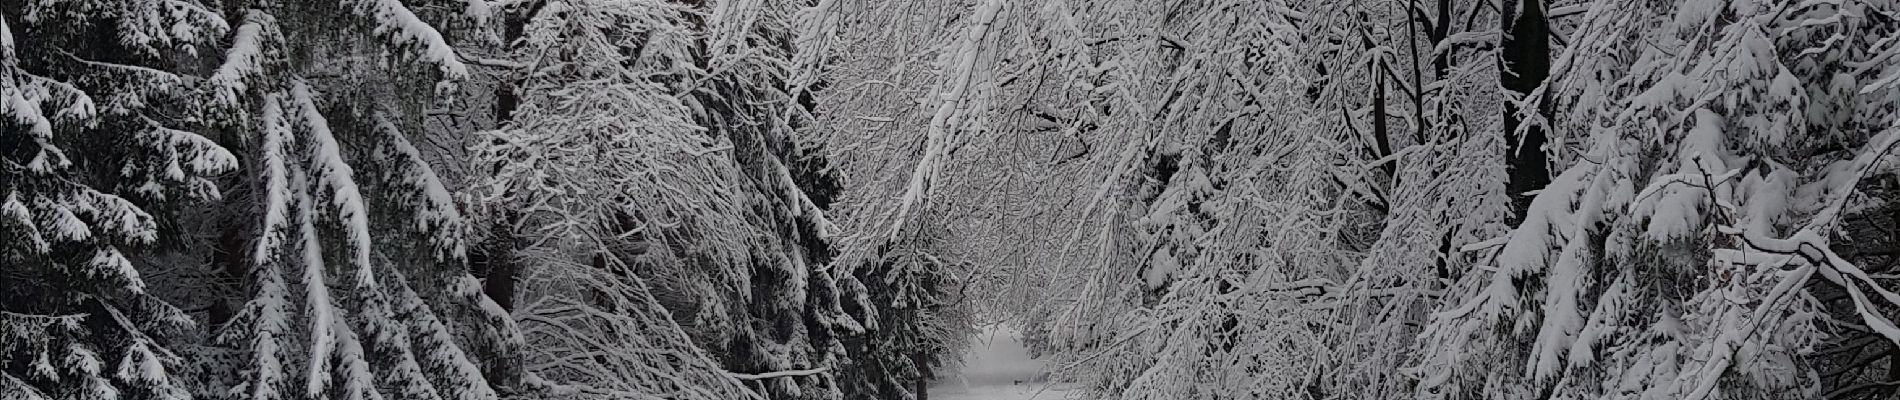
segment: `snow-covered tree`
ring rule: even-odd
[[[834,365],[846,353],[839,340],[858,324],[844,314],[837,281],[826,269],[835,230],[824,210],[838,184],[819,152],[790,134],[811,117],[793,99],[789,69],[793,5],[773,2],[718,2],[703,5],[662,2],[568,1],[525,7],[519,46],[510,53],[517,68],[519,106],[500,129],[482,133],[477,158],[496,172],[482,187],[488,206],[518,214],[521,222],[506,234],[528,239],[515,312],[530,343],[529,371],[554,388],[596,394],[630,393],[657,396],[688,389],[681,397],[717,399],[762,395],[771,398],[836,398],[842,395]],[[666,358],[643,354],[665,350]]]
[[[498,396],[478,366],[475,353],[497,354],[519,345],[509,319],[479,291],[479,283],[464,271],[466,223],[446,187],[410,140],[419,119],[409,117],[469,73],[443,36],[399,1],[367,0],[337,3],[225,3],[234,27],[222,60],[203,82],[216,100],[205,105],[222,112],[221,127],[239,135],[246,173],[213,224],[243,225],[251,232],[216,244],[220,251],[240,253],[237,271],[212,271],[243,282],[242,304],[195,354],[200,396],[259,399],[345,398],[492,399]],[[387,71],[379,74],[352,73],[361,70]]]
[[[1530,203],[1522,223],[1502,238],[1477,247],[1485,261],[1456,285],[1424,333],[1418,395],[1425,398],[1493,398],[1526,396],[1578,398],[1869,398],[1883,395],[1882,377],[1851,349],[1868,337],[1891,342],[1893,299],[1870,259],[1851,249],[1869,244],[1852,227],[1881,221],[1894,148],[1893,92],[1879,82],[1890,67],[1868,67],[1887,56],[1896,21],[1872,10],[1892,9],[1890,2],[1852,2],[1824,5],[1790,2],[1591,2],[1571,43],[1552,63],[1551,78],[1523,100],[1525,110],[1562,109],[1547,121],[1520,111],[1526,122],[1550,127],[1555,149],[1564,168]]]
[[[1486,3],[1409,1],[1402,26],[1388,29],[1403,40],[1395,46],[1386,80],[1394,89],[1393,108],[1401,111],[1391,150],[1375,162],[1379,185],[1366,186],[1376,195],[1368,225],[1379,230],[1367,238],[1356,267],[1337,289],[1341,293],[1328,334],[1326,367],[1312,375],[1315,397],[1362,398],[1409,397],[1416,379],[1409,368],[1418,360],[1417,335],[1450,284],[1468,271],[1471,257],[1463,248],[1501,234],[1512,207],[1506,194],[1509,139],[1500,125],[1505,111],[1499,83],[1501,76],[1499,58],[1496,12]]]
[[[179,375],[186,361],[175,351],[178,338],[197,325],[184,311],[158,297],[130,258],[168,242],[162,216],[220,196],[212,177],[238,167],[234,155],[196,130],[206,127],[203,110],[190,105],[199,96],[184,69],[199,51],[207,51],[228,28],[216,13],[195,1],[152,1],[0,2],[0,280],[6,288],[0,295],[0,399],[189,399],[188,378]]]

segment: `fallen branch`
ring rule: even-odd
[[[817,369],[801,370],[778,371],[753,374],[731,372],[727,372],[728,375],[734,378],[742,380],[760,380],[783,377],[816,375],[822,373],[827,372],[828,368],[815,368]]]

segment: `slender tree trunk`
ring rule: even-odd
[[[489,222],[490,235],[479,245],[480,250],[470,255],[469,266],[472,273],[483,279],[483,293],[507,311],[514,311],[519,265],[518,250],[524,247],[524,240],[513,233],[514,224],[523,217],[518,211],[508,209]],[[485,377],[505,394],[509,389],[519,387],[522,373],[519,359],[512,354],[498,354],[487,357],[482,367]],[[503,48],[513,51],[524,34],[526,24],[546,3],[539,0],[517,5],[503,12]],[[506,78],[495,87],[494,122],[499,125],[511,122],[520,103],[518,78]]]
[[[1504,37],[1500,57],[1500,73],[1501,87],[1519,97],[1527,95],[1536,89],[1549,75],[1550,57],[1549,29],[1544,0],[1515,0],[1517,11],[1514,16],[1508,9],[1503,14]],[[1542,148],[1548,140],[1541,124],[1520,128],[1523,123],[1518,105],[1507,101],[1505,105],[1504,131],[1507,142],[1508,176],[1507,190],[1513,199],[1513,212],[1510,222],[1514,225],[1522,221],[1533,197],[1526,193],[1545,187],[1551,181],[1547,155]],[[1548,119],[1549,111],[1539,101],[1540,109],[1536,111]]]
[[[1441,43],[1449,38],[1452,24],[1452,13],[1454,6],[1453,0],[1437,0],[1437,21],[1431,28],[1430,38],[1435,48]],[[1433,61],[1434,79],[1444,79],[1448,76],[1451,58],[1455,52],[1455,48],[1447,48],[1446,52],[1434,54]]]
[[[1376,158],[1384,158],[1393,154],[1388,117],[1386,80],[1388,74],[1382,70],[1378,60],[1371,67],[1372,73],[1376,76],[1374,84],[1375,88],[1371,119],[1376,150]],[[1390,187],[1397,188],[1396,161],[1381,163],[1381,171],[1389,181]]]
[[[1436,45],[1438,40],[1433,39],[1432,34],[1435,30],[1433,26],[1422,18],[1408,18],[1407,27],[1407,37],[1406,41],[1410,51],[1411,86],[1410,99],[1412,103],[1412,119],[1411,127],[1415,144],[1422,144],[1427,142],[1426,134],[1429,129],[1430,124],[1425,123],[1423,100],[1425,95],[1422,69],[1421,65],[1422,57],[1417,40],[1421,24],[1427,37],[1427,42]],[[1411,0],[1407,7],[1411,9],[1409,14],[1422,17],[1423,11],[1419,9],[1419,0]],[[1398,187],[1396,180],[1392,187]]]
[[[919,373],[914,383],[914,391],[917,400],[928,400],[927,387],[932,374],[927,364],[928,356],[924,351],[916,351],[911,354],[911,359]]]

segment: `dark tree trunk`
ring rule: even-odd
[[[484,279],[483,286],[484,293],[507,311],[513,311],[517,276],[518,272],[516,250],[516,239],[512,231],[513,222],[519,217],[515,212],[504,212],[499,221],[492,221],[490,236],[480,245],[482,249],[470,256],[471,270]]]
[[[513,311],[518,271],[517,251],[524,243],[514,234],[513,227],[523,216],[511,209],[503,212],[490,226],[490,233],[484,242],[479,245],[481,250],[471,257],[470,264],[471,272],[485,279],[483,292],[506,310]],[[503,46],[513,52],[520,44],[527,22],[545,6],[545,1],[532,1],[505,11],[503,25]],[[516,78],[506,78],[495,87],[494,122],[499,126],[511,122],[520,103],[519,92],[520,81]]]
[[[1502,87],[1517,97],[1527,95],[1536,89],[1550,75],[1550,33],[1543,0],[1516,0],[1517,9],[1515,15],[1508,8],[1503,14],[1504,37],[1500,57],[1500,78]],[[1513,225],[1522,222],[1534,196],[1526,193],[1545,187],[1550,181],[1548,159],[1543,147],[1548,140],[1541,124],[1524,127],[1518,106],[1511,102],[1505,102],[1504,131],[1507,142],[1508,176],[1507,190],[1513,201],[1513,212],[1510,221]],[[1548,118],[1549,112],[1540,100],[1538,113]]]
[[[914,390],[917,400],[927,400],[928,396],[927,391],[928,383],[932,376],[928,363],[929,356],[920,350],[911,354],[911,358],[919,373],[914,383]]]
[[[1371,119],[1375,144],[1376,158],[1384,158],[1393,154],[1388,116],[1386,80],[1388,74],[1381,69],[1376,60],[1371,69],[1375,76],[1375,89]],[[1381,163],[1380,170],[1393,188],[1397,188],[1396,161]]]
[[[511,208],[489,222],[489,234],[470,256],[469,263],[470,272],[483,280],[483,293],[505,310],[512,312],[515,308],[516,282],[520,273],[518,250],[524,246],[524,240],[514,234],[513,227],[523,216]],[[504,394],[519,386],[522,373],[519,359],[513,354],[495,354],[484,360],[482,367],[485,377]],[[520,44],[527,22],[546,5],[544,1],[535,0],[503,10],[503,48],[513,52]],[[505,78],[495,87],[494,121],[498,126],[512,121],[519,106],[519,79]]]
[[[1437,5],[1437,15],[1436,22],[1431,28],[1430,41],[1435,47],[1449,38],[1453,21],[1452,14],[1454,3],[1450,0],[1438,0]],[[1455,53],[1455,48],[1448,48],[1446,52],[1434,54],[1433,61],[1434,79],[1444,79],[1448,77],[1452,55]]]

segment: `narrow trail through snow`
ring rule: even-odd
[[[1071,392],[1064,386],[1053,386],[1040,377],[1047,366],[1045,361],[1030,358],[1028,350],[1018,338],[1015,330],[1005,327],[986,329],[965,356],[965,365],[958,376],[944,379],[929,388],[929,398],[933,400],[1054,400],[1070,399]]]

